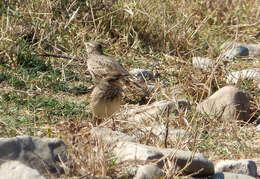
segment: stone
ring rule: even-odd
[[[249,109],[249,100],[246,93],[243,91],[239,89],[234,86],[225,86],[217,91],[211,96],[199,104],[198,104],[196,109],[197,111],[207,115],[212,116],[222,115],[223,118],[228,120],[235,119],[246,121],[250,120]]]
[[[174,157],[174,161],[179,169],[184,169],[183,172],[184,175],[190,175],[198,177],[209,176],[213,175],[214,173],[214,164],[206,158],[203,154],[199,153],[195,153],[191,151],[186,151],[174,149],[163,149],[159,150],[167,157],[170,158]]]
[[[182,140],[186,139],[191,135],[187,133],[188,132],[182,129],[174,129],[169,126],[168,129],[168,140],[171,141]],[[146,133],[152,132],[155,136],[158,136],[160,140],[164,140],[165,139],[166,129],[165,125],[153,125],[155,126],[143,127],[142,130],[145,134]]]
[[[158,148],[141,144],[134,143],[130,142],[119,142],[116,146],[113,151],[115,156],[118,160],[118,162],[124,162],[128,161],[137,162],[147,163],[155,160],[160,168],[163,160],[167,158],[172,161],[175,166],[179,169],[184,169],[183,172],[184,175],[194,174],[196,176],[211,176],[214,172],[214,167],[213,163],[205,158],[202,154],[198,153],[194,153],[191,151],[186,151],[174,149],[168,149]]]
[[[199,68],[205,70],[206,70],[214,65],[214,63],[211,59],[207,58],[199,57],[193,57],[192,59],[192,63],[194,67]]]
[[[255,131],[260,133],[260,125],[257,125],[256,129],[257,130]]]
[[[232,173],[248,175],[254,177],[258,176],[257,175],[257,167],[255,162],[251,160],[222,160],[224,161],[219,161],[215,166],[215,171],[216,173],[221,172],[228,172]]]
[[[258,119],[256,121],[256,125],[260,125],[260,117],[258,117]]]
[[[0,178],[3,179],[45,179],[45,177],[41,176],[38,171],[29,167],[18,161],[8,161],[4,163],[0,166]]]
[[[114,147],[114,153],[116,157],[117,158],[121,161],[119,162],[130,161],[138,161],[147,162],[155,160],[157,160],[163,157],[163,154],[158,150],[154,147],[144,145],[136,143],[130,142],[118,142],[116,145],[115,149]]]
[[[58,174],[63,173],[63,169],[59,165],[60,161],[64,162],[67,160],[66,147],[63,141],[59,139],[46,138],[42,138],[26,136],[20,136],[12,138],[0,138],[0,165],[5,161],[10,160],[15,160],[19,161],[28,166],[34,169],[36,169],[41,173],[49,172]]]
[[[251,176],[239,174],[224,172],[222,173],[217,173],[212,176],[212,179],[254,179],[256,178]]]
[[[145,81],[150,80],[154,77],[153,72],[152,70],[140,69],[134,69],[130,71],[130,75],[131,74],[135,76],[141,80],[141,81]]]
[[[228,83],[232,83],[236,84],[240,78],[240,80],[243,80],[247,79],[252,80],[256,80],[256,81],[260,80],[260,68],[254,68],[250,69],[246,69],[241,71],[232,72],[227,76],[226,81]]]
[[[163,172],[160,168],[155,165],[146,165],[139,167],[135,176],[134,179],[160,179],[162,175],[163,177]]]
[[[113,146],[116,142],[123,141],[133,142],[137,142],[137,141],[136,137],[128,135],[118,131],[114,131],[109,128],[101,127],[94,127],[90,132],[92,137],[96,139],[100,140],[107,144],[112,144]]]
[[[176,108],[174,107],[175,105],[173,101],[166,100],[162,100],[151,104],[150,105],[134,106],[131,108],[129,105],[127,109],[121,112],[121,114],[126,120],[139,123],[139,122],[149,120],[149,121],[157,119],[158,117],[165,116],[171,113],[177,114],[176,113]]]
[[[249,49],[246,47],[241,45],[237,45],[239,46],[233,47],[233,48],[229,50],[224,53],[224,57],[230,60],[234,60],[237,58],[235,57],[242,56],[248,56],[249,54]]]
[[[260,56],[260,45],[258,44],[245,44],[234,42],[226,42],[220,47],[225,51],[223,55],[232,60],[233,60],[238,56],[254,56],[252,57]]]

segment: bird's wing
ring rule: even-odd
[[[123,67],[120,63],[113,58],[108,56],[102,55],[98,55],[100,56],[91,56],[88,61],[88,66],[89,70],[94,72],[95,74],[100,75],[105,75],[109,74],[113,72],[116,72],[124,74],[129,74]]]

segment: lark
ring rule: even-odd
[[[97,84],[93,90],[91,94],[91,100],[90,104],[93,112],[93,116],[99,119],[98,123],[100,123],[103,119],[111,117],[112,115],[120,109],[120,106],[122,98],[122,91],[123,93],[121,79],[125,77],[126,76],[119,73],[113,73],[106,77]],[[114,122],[113,120],[113,124],[114,126]]]
[[[121,80],[123,84],[122,86],[124,89],[130,86],[138,89],[138,91],[144,93],[144,95],[149,96],[149,91],[148,91],[144,88],[140,86],[134,77],[126,70],[124,68],[116,59],[112,57],[107,55],[103,53],[102,43],[94,41],[89,41],[91,42],[85,42],[85,46],[88,53],[87,65],[90,73],[94,82],[97,82],[104,78],[105,78],[110,75],[115,73],[121,76]]]
[[[98,42],[92,41],[90,42],[86,42],[85,45],[89,56],[88,57],[87,63],[88,69],[93,79],[98,80],[109,75],[109,74],[116,73],[120,74],[124,76],[130,76],[129,72],[125,70],[121,64],[116,60],[114,58],[104,54],[103,51],[102,47],[102,43]]]

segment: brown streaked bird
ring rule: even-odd
[[[102,43],[94,41],[84,43],[89,56],[88,57],[87,63],[88,69],[93,79],[97,80],[107,76],[108,75],[112,73],[117,73],[126,76],[130,76],[130,74],[125,70],[121,64],[112,57],[109,56],[104,54],[103,51],[102,47]]]
[[[91,94],[91,100],[90,104],[93,112],[93,117],[96,117],[100,119],[108,118],[112,116],[115,112],[119,110],[122,98],[122,93],[123,91],[121,85],[121,79],[125,77],[126,76],[119,73],[113,73],[101,80],[99,84],[97,84]],[[99,124],[102,121],[98,121]]]

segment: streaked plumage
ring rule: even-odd
[[[107,76],[113,73],[117,73],[125,76],[130,75],[123,67],[121,64],[112,57],[108,56],[104,54],[102,48],[102,44],[98,42],[93,41],[91,42],[86,42],[85,45],[89,56],[88,57],[87,63],[88,69],[93,78],[97,80]]]
[[[93,115],[96,117],[103,118],[107,118],[112,116],[115,112],[119,110],[122,98],[122,94],[123,90],[122,91],[120,80],[125,76],[118,73],[110,75],[111,74],[102,80],[96,86],[92,92],[91,96],[91,100],[90,104],[93,112]]]

